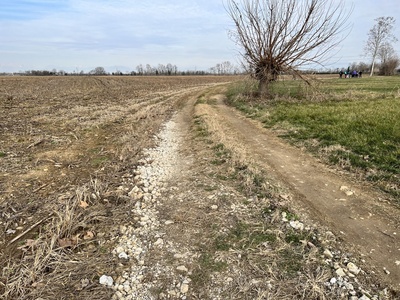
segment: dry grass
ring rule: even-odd
[[[0,294],[2,299],[94,299],[110,299],[112,291],[98,285],[100,275],[118,273],[118,268],[111,254],[116,227],[122,223],[131,224],[130,206],[134,204],[127,194],[134,183],[124,178],[137,164],[142,150],[153,143],[152,139],[160,126],[185,99],[185,93],[231,79],[220,77],[162,77],[158,78],[66,77],[54,78],[24,77],[0,78],[0,107],[5,115],[0,121],[0,227],[0,263],[4,266],[0,274]]]

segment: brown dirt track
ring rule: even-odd
[[[42,260],[43,264],[32,269],[38,273],[26,275],[22,281],[13,281],[26,286],[18,290],[21,299],[34,299],[38,295],[62,295],[61,299],[91,299],[94,292],[101,299],[110,299],[112,293],[97,283],[99,275],[116,272],[121,266],[111,258],[110,251],[113,246],[109,244],[117,235],[115,225],[132,223],[129,200],[121,191],[121,182],[138,163],[143,149],[154,145],[154,136],[162,124],[176,112],[180,112],[176,120],[185,138],[185,145],[181,150],[183,165],[187,165],[171,184],[178,186],[196,199],[209,199],[209,190],[199,190],[200,182],[211,181],[218,187],[218,180],[206,174],[215,173],[218,167],[208,163],[213,160],[209,145],[196,141],[193,125],[194,118],[202,117],[215,143],[222,143],[241,161],[267,173],[271,186],[279,187],[279,192],[296,212],[311,224],[332,231],[343,244],[344,251],[350,251],[365,262],[362,267],[372,274],[377,286],[390,286],[395,292],[399,290],[400,275],[399,210],[384,201],[385,195],[366,185],[328,168],[306,153],[287,144],[256,122],[248,119],[223,103],[224,84],[237,79],[230,77],[173,77],[151,78],[117,77],[7,78],[0,80],[0,263],[4,266],[0,278],[0,294],[4,293],[14,277],[9,275],[22,264],[33,265],[40,260],[34,252],[45,254],[46,240],[52,240],[56,244],[54,254]],[[210,239],[207,229],[202,227],[233,221],[210,213],[210,204],[197,201],[177,204],[172,200],[165,201],[164,219],[188,220],[176,223],[174,230],[167,231],[167,235],[178,243],[188,244]],[[65,210],[73,199],[77,200],[79,213],[76,220],[68,220],[58,212]],[[208,283],[194,288],[192,299],[209,299],[201,296]],[[84,288],[80,287],[82,278],[89,279],[90,285]],[[234,188],[240,182],[233,182],[226,189],[235,194]],[[206,102],[195,103],[202,97],[208,98]],[[57,230],[50,224],[59,224]],[[11,293],[7,299],[14,299]]]

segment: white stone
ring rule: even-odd
[[[301,232],[304,228],[304,224],[298,221],[290,221],[290,223],[289,223],[291,227],[297,230],[301,230]]]
[[[346,275],[346,274],[342,268],[339,268],[335,271],[337,275],[341,277],[345,277]]]
[[[189,285],[188,282],[185,281],[181,284],[180,291],[182,294],[186,294],[187,293],[189,289]]]
[[[112,276],[102,275],[99,280],[99,283],[103,285],[110,286],[112,286],[114,282],[113,278],[111,277]]]
[[[326,249],[325,249],[323,253],[325,257],[326,256],[328,258],[332,259],[333,257],[333,255],[330,250]]]
[[[126,293],[130,293],[131,292],[131,288],[130,285],[126,284],[122,287],[125,287],[123,289]]]
[[[122,252],[118,254],[118,257],[121,259],[129,259],[129,257],[127,253],[126,252]]]
[[[350,272],[355,275],[358,275],[359,274],[361,270],[353,263],[351,263],[351,262],[347,264],[347,268],[349,271]]]
[[[218,208],[218,206],[216,205],[212,205],[211,208],[213,210],[217,210]]]
[[[156,246],[161,246],[165,243],[164,242],[162,238],[158,238],[156,242],[153,244]]]

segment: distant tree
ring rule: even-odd
[[[263,95],[269,95],[270,83],[277,80],[281,72],[296,74],[300,77],[304,78],[298,70],[300,66],[313,64],[322,65],[329,57],[329,52],[342,42],[344,38],[343,34],[346,29],[350,13],[346,13],[344,1],[325,0],[227,0],[226,9],[235,26],[235,30],[230,31],[231,38],[242,48],[241,55],[243,59],[243,64],[259,83],[259,93]]]
[[[234,67],[230,61],[224,61],[222,64],[222,73],[225,75],[232,74]]]
[[[142,64],[139,64],[136,68],[138,75],[143,75],[144,71],[143,66]]]
[[[168,63],[166,67],[167,73],[168,75],[172,75],[175,69],[173,65],[170,63]]]
[[[209,71],[211,74],[220,75],[224,75],[233,74],[235,70],[235,69],[234,65],[230,62],[229,61],[225,61],[221,63],[218,63],[213,67],[210,68]]]
[[[380,48],[377,55],[380,59],[381,62],[380,65],[379,75],[389,76],[393,75],[396,73],[396,69],[399,65],[400,60],[396,53],[396,52],[393,47],[390,43],[384,43]]]
[[[376,23],[370,30],[368,34],[368,39],[365,46],[365,53],[370,56],[372,60],[370,76],[374,74],[375,63],[380,51],[382,51],[382,47],[387,47],[387,45],[393,42],[397,42],[397,39],[392,32],[394,28],[395,20],[393,17],[381,17],[376,19],[375,18]]]
[[[157,67],[158,74],[163,75],[166,73],[166,66],[162,64],[158,64],[158,69]]]
[[[98,76],[103,75],[107,75],[107,73],[104,68],[105,67],[96,67],[96,68],[90,71],[89,74]]]
[[[146,64],[146,75],[151,75],[153,73],[153,69],[150,64]]]

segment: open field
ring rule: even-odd
[[[254,102],[249,105],[239,99],[235,99],[235,105],[263,122],[267,127],[271,127],[280,132],[280,135],[288,139],[299,146],[304,146],[330,164],[335,165],[375,184],[395,197],[399,204],[400,190],[400,83],[400,77],[370,77],[362,78],[340,79],[336,78],[322,79],[310,87],[299,81],[289,80],[280,82],[272,88],[277,98],[270,102]]]
[[[252,120],[225,104],[228,86],[237,86],[238,77],[8,77],[0,79],[0,263],[3,267],[0,274],[0,294],[3,299],[110,299],[114,300],[151,299],[267,299],[271,300],[294,299],[320,300],[325,299],[399,299],[400,262],[397,231],[400,221],[398,209],[385,200],[386,196],[367,186],[354,182],[345,174],[328,169],[307,153],[283,141],[276,136],[291,129],[268,130],[263,123]],[[247,109],[265,121],[269,115],[260,102],[251,102]],[[287,85],[298,86],[298,82],[287,81]],[[283,93],[294,89],[282,88]],[[294,106],[299,99],[291,99]]]
[[[174,111],[182,105],[188,94],[222,82],[231,81],[230,77],[163,77],[159,78],[111,77],[2,77],[0,81],[0,253],[2,269],[0,284],[0,294],[4,293],[6,283],[10,299],[29,299],[30,289],[43,288],[44,277],[52,276],[54,290],[62,285],[66,276],[72,272],[75,276],[85,278],[84,272],[95,274],[107,271],[92,272],[98,268],[114,269],[114,265],[103,261],[109,259],[98,254],[110,250],[98,245],[98,237],[111,234],[104,232],[104,228],[124,221],[131,204],[122,196],[121,179],[127,171],[135,168],[144,148],[152,146],[154,135],[165,120],[169,119]],[[79,269],[72,261],[82,261],[88,252],[94,256],[92,260],[87,259],[87,266]],[[73,257],[66,255],[71,247],[77,250]],[[69,273],[56,272],[59,268],[65,268]],[[94,289],[82,291],[90,295]]]

